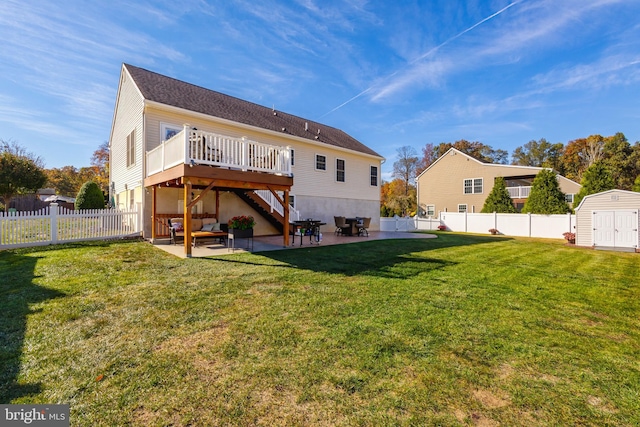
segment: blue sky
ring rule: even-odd
[[[622,131],[632,143],[640,138],[640,0],[433,0],[429,1],[301,0],[282,1],[226,0],[137,1],[109,0],[1,0],[0,9],[0,139],[16,141],[44,159],[46,167],[88,166],[92,152],[109,137],[121,64],[125,62],[224,93],[342,129],[387,158],[382,175],[388,179],[398,146],[412,145],[419,154],[423,145],[464,139],[480,142],[509,152],[535,138],[564,143],[593,134],[610,135]]]

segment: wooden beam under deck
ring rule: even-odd
[[[248,190],[255,189],[267,189],[272,188],[277,191],[283,191],[290,188],[293,184],[293,177],[264,173],[235,170],[198,165],[191,167],[187,165],[181,164],[172,168],[153,175],[144,180],[144,186],[148,187],[156,185],[160,185],[164,186],[168,183],[170,187],[181,187],[189,180],[194,187],[207,187],[212,181],[216,181],[215,187],[222,188],[236,188]]]

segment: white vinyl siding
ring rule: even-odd
[[[143,113],[144,103],[140,94],[127,73],[123,73],[115,109],[114,121],[110,138],[110,180],[113,184],[114,196],[125,192],[125,185],[130,190],[142,185],[143,173],[143,163],[144,150],[142,145],[143,131]],[[127,141],[133,133],[133,152],[129,151]],[[129,202],[128,196],[119,200],[123,207]],[[132,157],[136,158],[135,164],[128,164],[128,160]]]
[[[345,160],[343,159],[336,159],[336,181],[341,182],[345,182]]]

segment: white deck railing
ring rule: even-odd
[[[530,186],[521,186],[517,187],[507,187],[507,190],[511,198],[520,199],[528,198],[532,187]]]
[[[147,177],[180,164],[201,165],[207,165],[247,171],[256,171],[289,176],[291,175],[291,148],[261,143],[243,138],[239,138],[190,129],[187,125],[183,130],[154,149],[146,153],[147,159]]]
[[[254,193],[264,200],[271,208],[271,212],[275,211],[284,217],[284,210],[282,206],[276,197],[268,190],[255,190]],[[289,217],[290,221],[300,220],[300,213],[293,206],[289,205]]]
[[[136,210],[125,211],[117,209],[102,209],[77,211],[64,209],[53,202],[50,206],[35,212],[22,212],[0,213],[0,249],[36,246],[86,240],[101,240],[125,237],[142,233],[140,212]]]

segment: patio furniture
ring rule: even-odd
[[[236,248],[235,244],[236,240],[241,239],[247,239],[247,244],[246,249],[253,252],[253,228],[243,229],[234,229],[232,228],[228,230],[228,250],[232,250],[234,253]]]
[[[216,218],[193,218],[191,221],[191,229],[190,236],[192,240],[192,244],[195,248],[198,242],[198,239],[209,238],[219,239],[222,244],[226,244],[227,230],[227,225],[218,223]],[[184,218],[170,218],[168,221],[170,228],[170,242],[176,245],[178,236],[184,238],[185,234],[185,231],[183,227]]]
[[[320,226],[327,225],[319,220],[309,219],[294,222],[299,229],[299,233],[295,233],[300,236],[300,244],[302,247],[303,241],[303,236],[309,236],[309,240],[310,244],[314,244],[314,239],[316,244],[320,244],[322,237],[320,230]],[[295,245],[295,234],[293,242]]]
[[[358,229],[358,235],[366,235],[368,238],[368,229],[370,225],[371,218],[370,217],[367,217],[359,219],[362,221],[357,223]]]
[[[342,234],[342,229],[347,227],[346,218],[342,216],[334,216],[334,220],[336,229],[334,233],[337,235],[338,234]]]
[[[360,223],[360,218],[358,217],[354,217],[356,218],[345,218],[345,223],[346,221],[347,226],[342,228],[342,232],[341,234],[348,236],[353,236],[358,234],[359,227],[358,226],[359,221]]]

